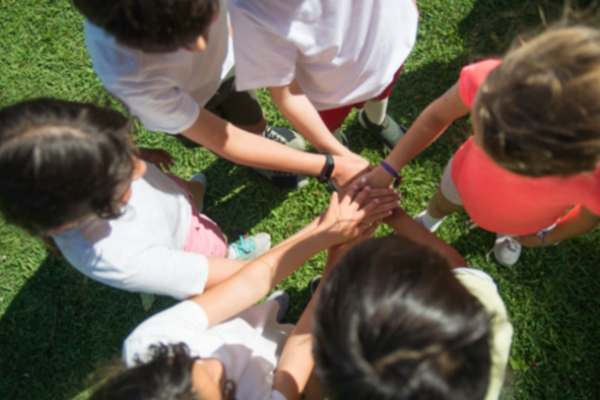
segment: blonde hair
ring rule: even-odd
[[[584,26],[574,26],[550,29],[530,41],[519,40],[504,58],[502,63],[490,73],[481,88],[475,108],[483,138],[483,148],[490,157],[503,168],[518,174],[535,177],[548,176],[567,176],[595,170],[600,160],[600,30]]]

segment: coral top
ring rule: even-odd
[[[576,175],[567,178],[553,177],[531,178],[510,172],[495,164],[480,147],[476,145],[471,136],[455,154],[453,161],[451,174],[466,211],[477,225],[489,231],[517,235],[535,234],[558,221],[572,205],[581,204],[594,213],[600,215],[600,166],[593,173]],[[467,106],[471,107],[479,88],[491,70],[500,64],[501,60],[485,60],[480,62],[464,67],[459,78],[459,88],[462,100]]]

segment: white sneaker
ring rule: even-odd
[[[522,250],[522,245],[515,240],[513,236],[508,235],[500,233],[496,233],[497,237],[493,250],[496,260],[502,265],[506,267],[510,267],[514,265],[518,260],[521,254]]]
[[[239,241],[229,244],[229,251],[235,253],[234,259],[239,260],[250,260],[254,259],[268,251],[271,246],[271,236],[267,233],[258,233],[258,234],[244,238],[241,235]]]
[[[427,229],[431,232],[433,233],[439,228],[446,217],[445,217],[434,223],[431,227],[426,224],[424,220],[427,210],[424,210],[416,216],[413,219],[418,222]]]

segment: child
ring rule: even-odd
[[[311,257],[327,248],[360,236],[370,236],[379,223],[368,224],[388,215],[390,206],[395,207],[395,201],[377,206],[377,201],[366,203],[370,190],[363,185],[351,188],[348,194],[340,199],[335,192],[326,213],[305,228],[257,259],[247,264],[239,273],[202,294],[151,317],[135,329],[123,343],[123,359],[129,368],[110,380],[93,395],[91,399],[137,399],[141,400],[160,399],[276,399],[299,400],[311,372],[310,340],[306,340],[305,335],[310,327],[311,305],[306,309],[296,326],[279,325],[275,319],[276,303],[271,301],[252,307],[255,303]],[[306,390],[307,399],[313,398],[314,386]]]
[[[256,92],[252,91],[236,92],[227,16],[227,2],[223,0],[178,0],[176,6],[172,1],[160,0],[108,1],[100,0],[74,0],[75,6],[86,16],[85,29],[86,43],[94,69],[107,90],[124,102],[149,130],[161,131],[183,139],[187,145],[201,144],[217,154],[234,162],[254,167],[282,188],[300,188],[307,183],[304,174],[319,176],[327,164],[323,155],[308,154],[294,149],[305,150],[304,141],[290,130],[267,127]],[[325,176],[341,184],[362,171],[369,164],[364,160],[336,158],[332,175]],[[288,145],[292,149],[282,146],[272,140]]]
[[[503,60],[486,60],[464,67],[458,82],[441,97],[426,108],[386,160],[388,170],[398,171],[441,134],[452,121],[470,112],[475,133],[455,154],[446,167],[440,189],[433,197],[426,211],[416,217],[430,231],[435,231],[447,215],[464,209],[479,227],[498,233],[494,253],[499,263],[505,266],[515,265],[520,255],[522,245],[530,247],[547,246],[592,231],[600,222],[600,149],[597,145],[600,135],[600,105],[598,98],[600,91],[600,30],[581,26],[550,30],[536,38],[511,50]],[[388,186],[393,177],[382,165],[373,170],[368,179],[373,187]]]
[[[59,250],[72,265],[88,277],[114,287],[130,291],[166,295],[181,299],[196,295],[236,272],[243,264],[239,260],[250,260],[270,248],[270,235],[262,233],[227,246],[226,239],[215,223],[196,209],[201,207],[206,181],[196,176],[197,181],[185,182],[141,161],[137,156],[128,132],[131,121],[118,112],[90,105],[50,99],[40,99],[23,102],[0,110],[0,209],[6,220],[42,237],[50,235]]]
[[[318,151],[341,155],[352,154],[328,133],[332,132],[340,139],[340,127],[354,107],[363,109],[358,121],[391,150],[403,134],[399,125],[386,115],[387,103],[392,87],[416,40],[418,17],[416,2],[409,0],[382,1],[378,0],[339,1],[333,0],[304,0],[283,2],[276,0],[230,0],[238,90],[243,90],[269,87],[273,99],[278,108],[292,124]]]
[[[316,376],[325,397],[331,400],[402,399],[449,399],[496,400],[499,396],[510,351],[512,327],[507,318],[506,310],[492,278],[482,271],[466,268],[466,264],[450,246],[426,230],[400,209],[384,221],[395,229],[400,236],[373,239],[351,249],[323,280],[315,307],[313,337]],[[405,235],[415,238],[419,244],[407,239]]]

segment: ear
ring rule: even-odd
[[[206,50],[208,41],[207,40],[207,36],[206,38],[204,34],[198,37],[196,41],[196,50],[200,52],[204,52]]]

